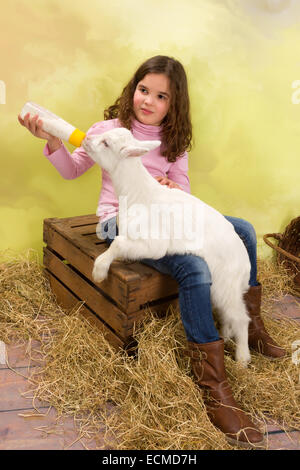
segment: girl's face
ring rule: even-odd
[[[133,108],[137,120],[144,124],[159,126],[167,114],[170,106],[171,93],[170,90],[170,83],[169,79],[165,74],[149,73],[138,83],[133,98]]]

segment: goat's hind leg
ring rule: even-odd
[[[229,322],[224,322],[224,320],[221,324],[220,330],[220,334],[224,340],[225,343],[229,342],[232,337],[233,337],[233,333],[230,325]]]
[[[226,302],[226,307],[221,308],[222,317],[221,321],[222,325],[221,330],[221,334],[224,338],[225,343],[230,337],[234,340],[236,345],[235,356],[236,361],[246,366],[251,360],[248,342],[248,327],[250,320],[243,300],[238,296],[239,298],[233,300],[231,296],[230,302]]]
[[[236,345],[235,357],[236,361],[241,363],[245,367],[247,367],[247,364],[251,362],[251,357],[249,349],[248,340],[248,328],[250,320],[247,314],[246,309],[242,301],[239,308],[236,313],[232,318],[231,328]]]

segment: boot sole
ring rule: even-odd
[[[231,438],[225,435],[225,438],[228,443],[234,446],[239,447],[246,449],[254,449],[261,450],[266,449],[266,442],[267,444],[266,438],[263,438],[263,440],[259,442],[255,443],[240,441],[237,440],[233,438]]]

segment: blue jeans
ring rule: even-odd
[[[158,260],[150,259],[142,259],[141,262],[152,267],[162,273],[169,275],[178,282],[179,304],[181,317],[188,342],[204,343],[216,341],[220,338],[213,319],[210,290],[212,282],[211,275],[207,264],[205,260],[199,256],[188,254],[183,255],[166,255]],[[232,223],[236,232],[243,241],[248,252],[251,268],[249,285],[252,286],[258,285],[257,278],[257,243],[255,230],[250,223],[240,218],[225,216],[228,221]],[[98,237],[106,239],[107,244],[111,244],[118,232],[116,216],[101,224],[97,228]]]

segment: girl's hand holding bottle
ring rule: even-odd
[[[85,138],[86,134],[47,109],[33,102],[27,102],[23,107],[18,117],[20,124],[24,126],[36,137],[48,140],[48,143],[51,153],[60,148],[62,144],[61,139],[67,141],[75,146],[80,147],[83,139]]]
[[[36,115],[34,117],[30,117],[30,113],[26,113],[23,120],[19,114],[18,119],[21,125],[27,128],[34,136],[48,141],[49,148],[51,153],[60,148],[62,144],[60,139],[46,132],[42,128],[43,121],[38,117],[40,116]]]

